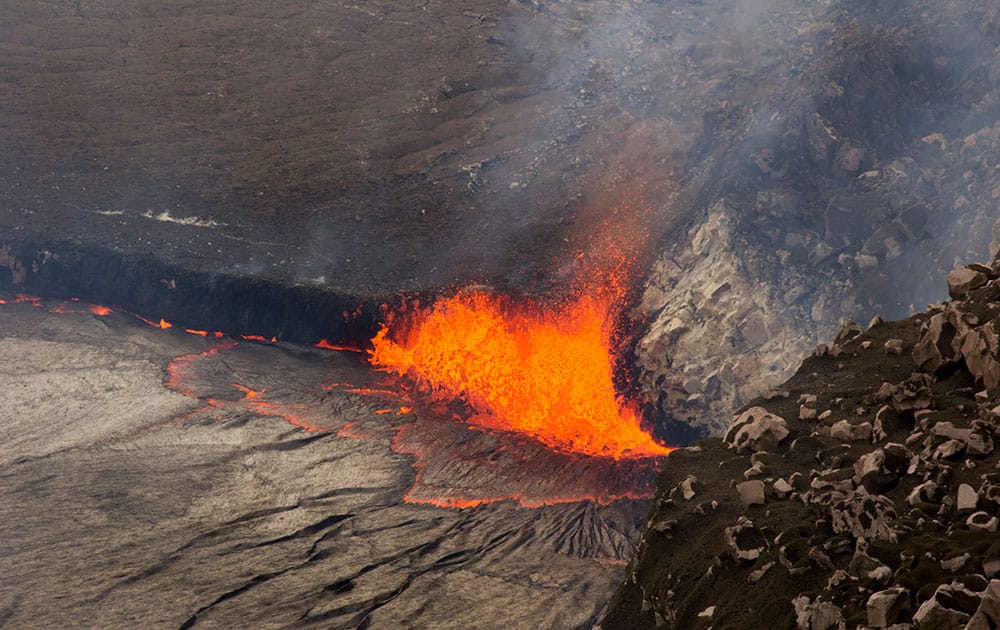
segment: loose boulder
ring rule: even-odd
[[[964,336],[960,350],[970,372],[980,380],[987,389],[996,389],[1000,383],[1000,362],[996,359],[1000,351],[1000,336],[991,323],[970,332]]]
[[[913,348],[912,357],[918,367],[929,372],[934,372],[944,365],[952,363],[955,359],[955,351],[952,344],[956,334],[956,330],[943,313],[936,313],[923,326],[921,337]]]
[[[895,587],[874,593],[869,599],[866,605],[868,624],[871,628],[886,628],[896,623],[903,613],[909,610],[909,591],[902,587]]]
[[[858,424],[852,424],[846,420],[842,420],[833,424],[830,428],[830,437],[836,439],[844,441],[869,441],[872,436],[873,428],[871,423],[866,421]]]
[[[988,513],[983,511],[973,513],[969,516],[966,522],[967,526],[971,529],[976,529],[994,534],[998,528],[998,517],[992,516]]]
[[[831,507],[832,526],[835,533],[848,533],[855,538],[863,538],[867,540],[878,539],[893,542],[897,542],[897,535],[890,524],[897,517],[892,501],[883,496],[869,494],[863,490],[843,500],[834,503]]]
[[[1000,580],[995,579],[991,580],[986,590],[982,593],[980,606],[970,620],[967,626],[968,630],[991,630],[1000,627]]]
[[[929,408],[932,403],[933,395],[929,386],[933,384],[933,377],[927,374],[915,373],[907,379],[898,384],[884,383],[876,394],[876,398],[881,402],[888,402],[896,412],[916,411]]]
[[[969,589],[959,582],[939,585],[933,595],[921,604],[914,615],[913,620],[920,629],[947,630],[964,628],[981,604],[979,595]]]
[[[772,413],[761,407],[752,407],[735,417],[731,426],[725,435],[724,441],[728,447],[738,453],[770,451],[777,447],[789,434],[787,422],[781,417]]]
[[[967,513],[975,510],[978,503],[978,495],[976,491],[972,486],[963,483],[959,485],[957,492],[956,510],[960,513]]]
[[[759,480],[751,480],[736,484],[736,489],[739,494],[741,502],[744,506],[761,505],[765,504],[765,486],[763,481]]]
[[[988,281],[988,277],[982,272],[967,267],[963,267],[952,270],[947,276],[947,282],[949,294],[953,299],[959,299],[965,296],[968,292],[981,286]]]

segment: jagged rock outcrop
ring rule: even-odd
[[[646,527],[625,582],[610,603],[602,628],[796,627],[805,630],[820,628],[994,628],[1000,615],[1000,454],[993,445],[1000,436],[1000,384],[993,380],[993,365],[1000,361],[1000,348],[990,340],[1000,321],[1000,260],[993,266],[962,267],[978,274],[973,285],[951,292],[958,297],[899,322],[878,322],[862,333],[849,332],[810,355],[791,379],[735,416],[724,439],[708,438],[668,458],[648,523],[670,521],[669,529]],[[698,510],[667,498],[665,488],[688,470],[698,470],[700,501],[715,508]],[[888,354],[882,350],[888,340],[897,340],[905,352]],[[711,619],[698,614],[711,607]]]

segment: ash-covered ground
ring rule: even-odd
[[[562,456],[515,436],[487,435],[427,409],[402,410],[399,399],[374,391],[379,383],[359,355],[288,344],[277,345],[209,338],[152,327],[123,312],[94,315],[83,302],[10,303],[0,306],[0,407],[2,411],[0,469],[0,624],[9,627],[418,627],[575,627],[591,624],[619,581],[649,502],[609,497],[650,485],[656,464],[622,470],[606,461]],[[509,499],[459,510],[420,502],[487,501],[520,494],[525,504]],[[607,506],[584,499],[603,495]]]

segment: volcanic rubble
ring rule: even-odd
[[[991,267],[974,264],[952,271],[947,278],[951,300],[895,323],[875,318],[866,329],[848,321],[831,344],[819,344],[790,380],[741,409],[722,438],[709,438],[672,454],[660,476],[656,498],[625,581],[609,604],[602,627],[710,628],[792,627],[810,630],[845,628],[997,628],[1000,622],[1000,451],[993,446],[1000,435],[1000,261]]]

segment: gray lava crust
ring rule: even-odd
[[[0,623],[6,627],[351,627],[448,626],[573,627],[592,624],[620,578],[648,502],[624,500],[604,506],[584,501],[528,509],[511,500],[458,510],[404,502],[419,473],[419,462],[392,449],[400,434],[389,422],[418,423],[418,415],[375,414],[397,403],[348,390],[372,385],[373,377],[360,356],[289,344],[233,343],[153,328],[118,310],[100,318],[79,302],[48,302],[41,306],[9,302],[0,307],[0,557]],[[491,487],[489,464],[458,475],[454,466],[437,472],[451,482]],[[520,477],[507,483],[525,483],[531,463],[522,462]],[[558,468],[544,473],[564,480],[568,473]],[[234,383],[262,392],[255,399]]]

